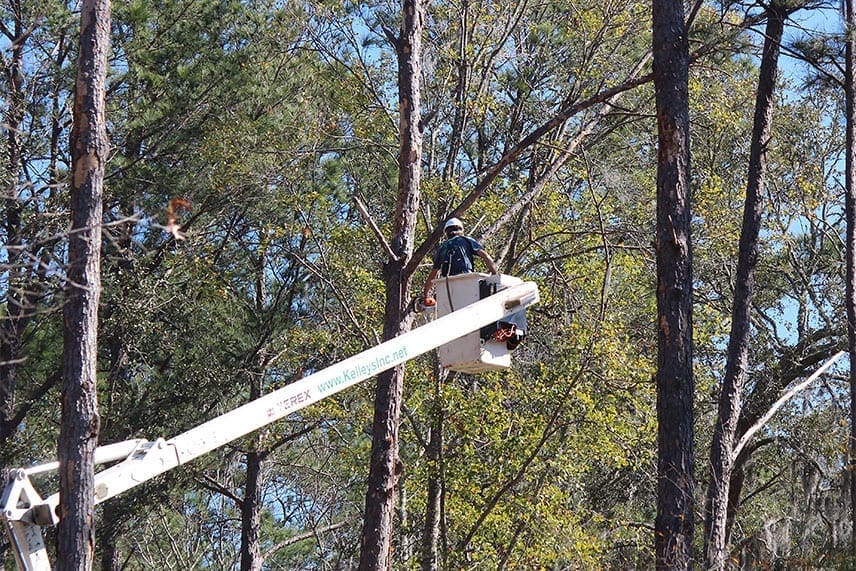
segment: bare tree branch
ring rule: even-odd
[[[745,432],[731,453],[735,460],[742,450],[755,434],[764,427],[780,408],[798,393],[806,388],[819,377],[828,369],[840,358],[847,353],[843,351],[840,351],[827,361],[814,373],[805,380],[795,385],[779,398],[759,420]]]
[[[373,231],[384,250],[391,259],[398,260],[400,257],[395,253],[383,234],[378,227],[369,213],[365,205],[358,196],[354,196],[353,199],[356,206],[363,218]]]
[[[351,523],[349,519],[320,528],[317,528],[291,537],[272,546],[262,557],[263,562],[274,555],[278,551],[284,548],[314,536],[320,533],[325,533],[342,527]]]

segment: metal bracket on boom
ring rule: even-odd
[[[10,471],[11,483],[7,486],[2,499],[2,515],[7,533],[14,548],[16,561],[20,569],[31,571],[49,571],[51,567],[44,543],[42,527],[57,525],[59,521],[57,510],[59,502],[59,492],[42,499],[31,482],[30,476],[56,471],[60,463],[55,461]],[[119,464],[95,474],[95,502],[100,503],[150,478],[152,472],[159,473],[166,470],[156,471],[165,465],[171,467],[178,464],[174,450],[164,456],[163,451],[168,448],[162,438],[150,443],[144,439],[134,439],[100,447],[94,451],[95,465],[122,460]]]
[[[3,514],[4,526],[12,544],[15,559],[19,569],[29,571],[50,570],[50,563],[45,546],[41,526],[55,524],[57,520],[53,514],[53,510],[44,502],[30,482],[29,477],[23,469],[11,470],[11,483],[7,486],[3,498]]]

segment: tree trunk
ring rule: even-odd
[[[725,566],[730,487],[735,461],[733,449],[739,437],[737,431],[742,408],[743,393],[748,363],[751,328],[751,309],[754,286],[754,277],[757,260],[768,146],[771,135],[773,100],[780,42],[787,12],[775,4],[767,9],[767,21],[763,54],[760,68],[748,172],[747,187],[739,246],[731,326],[725,373],[719,399],[717,421],[710,454],[710,476],[706,501],[705,520],[705,564],[712,569],[721,569]]]
[[[442,516],[443,496],[443,440],[444,410],[442,398],[442,386],[448,378],[446,371],[437,366],[435,370],[436,376],[430,436],[426,452],[426,458],[429,463],[426,506],[423,533],[421,567],[422,571],[437,571],[441,568],[439,547]]]
[[[395,490],[400,475],[403,469],[398,454],[398,438],[404,371],[404,366],[399,366],[378,376],[374,411],[372,447],[363,527],[361,540],[360,569],[364,571],[384,571],[391,568],[392,555],[391,550],[392,543]],[[401,304],[407,295],[408,284],[399,279],[402,267],[400,263],[388,262],[384,269],[387,297],[383,339],[388,340],[410,329],[410,320],[402,320]],[[398,289],[404,289],[404,295],[399,295]]]
[[[262,563],[259,530],[260,532],[262,491],[261,483],[263,462],[262,453],[255,451],[247,452],[246,459],[247,470],[244,496],[241,506],[241,571],[259,571],[262,567]]]
[[[94,553],[94,455],[99,429],[96,388],[98,304],[100,295],[100,255],[103,177],[108,151],[105,117],[105,87],[110,26],[110,0],[85,0],[81,12],[80,49],[74,106],[74,118],[71,136],[72,165],[71,204],[72,223],[70,235],[64,311],[63,391],[59,448],[60,514],[57,542],[58,570],[87,570],[92,568]]]
[[[118,524],[121,521],[122,515],[120,510],[116,509],[116,504],[112,502],[108,502],[103,505],[103,510],[101,520],[101,524],[98,530],[97,540],[101,550],[101,561],[100,565],[101,571],[121,571],[122,567],[121,560],[121,553],[117,545],[117,539],[120,535]]]
[[[658,455],[657,515],[655,523],[656,564],[658,569],[686,569],[692,566],[692,542],[694,526],[693,497],[694,486],[693,417],[694,381],[692,371],[692,257],[690,233],[690,151],[688,93],[688,46],[682,3],[674,0],[653,0],[653,65],[658,127],[657,212],[656,246],[657,256],[658,354],[657,387]]]
[[[241,517],[241,561],[240,565],[241,571],[258,571],[262,568],[263,560],[261,552],[260,530],[262,506],[262,480],[264,461],[268,453],[261,450],[263,434],[259,433],[252,437],[252,448],[246,453],[246,476],[243,499],[240,503]],[[266,273],[267,251],[260,248],[255,264],[256,268],[255,279],[255,312],[259,317],[267,312],[266,303],[268,292],[268,285]],[[250,379],[250,400],[254,401],[261,397],[263,392],[263,384],[267,371],[265,349],[259,349]],[[270,334],[266,333],[262,336],[267,339]]]
[[[854,79],[854,67],[856,67],[856,40],[853,36],[856,31],[856,18],[854,0],[844,0],[844,12],[846,36],[845,47],[846,144],[845,149],[845,190],[846,246],[846,310],[848,330],[848,349],[850,356],[850,369],[849,373],[850,397],[849,478],[851,532],[850,537],[851,552],[856,556],[856,478],[853,473],[856,468],[856,147],[856,107],[853,102],[856,97],[856,79]]]
[[[420,76],[421,36],[424,23],[422,0],[403,0],[400,37],[392,39],[398,56],[399,118],[400,141],[398,186],[391,246],[398,259],[388,259],[383,268],[386,297],[384,316],[383,339],[387,341],[410,329],[413,317],[402,314],[409,296],[411,273],[405,273],[404,268],[412,254],[420,197],[422,138],[420,127],[421,98],[419,80]],[[364,525],[361,537],[360,570],[389,570],[392,559],[391,555],[395,490],[402,468],[398,453],[398,434],[405,367],[399,366],[378,376],[375,400],[371,457],[365,507]]]
[[[102,553],[101,562],[101,567],[102,571],[121,571],[122,569],[120,554],[114,543],[110,543]]]
[[[9,182],[4,189],[4,229],[7,241],[5,252],[7,257],[9,290],[6,305],[6,319],[0,320],[0,444],[4,443],[13,433],[14,399],[23,332],[26,326],[25,296],[26,286],[23,282],[23,269],[19,262],[23,245],[20,195],[22,166],[21,145],[22,124],[26,107],[26,100],[23,89],[23,55],[26,43],[25,27],[21,19],[16,17],[12,33],[8,38],[11,45],[10,58],[5,70],[8,89],[7,109],[4,118],[7,134],[5,178]],[[19,2],[12,2],[12,13],[19,16],[23,12]]]
[[[3,122],[7,134],[3,174],[2,223],[5,234],[5,251],[6,258],[0,278],[8,284],[5,302],[5,318],[0,320],[0,450],[9,451],[3,444],[14,435],[30,409],[61,377],[60,371],[50,375],[36,388],[20,399],[16,398],[18,391],[18,370],[25,351],[24,335],[37,310],[38,302],[44,298],[44,280],[48,271],[51,243],[28,242],[27,236],[40,228],[37,222],[24,223],[26,216],[20,197],[21,191],[33,183],[23,175],[23,166],[27,160],[24,146],[28,108],[24,53],[31,49],[27,46],[40,23],[26,20],[28,13],[24,2],[13,0],[8,3],[8,13],[12,20],[1,31],[8,41],[10,57],[4,61],[3,69],[7,92],[6,105]],[[57,78],[49,100],[53,110],[51,121],[51,135],[48,154],[50,194],[60,187],[59,158],[59,134],[62,130],[63,120],[60,101],[60,82]],[[67,48],[55,50],[52,64],[57,71],[62,68],[69,52]],[[65,27],[55,31],[64,39],[68,31]],[[45,263],[40,267],[33,267],[32,262],[35,258]],[[71,43],[57,40],[64,45]]]

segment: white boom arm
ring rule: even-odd
[[[113,466],[95,474],[95,502],[100,503],[148,480],[340,391],[525,308],[539,301],[537,285],[530,281],[509,288],[328,367],[202,424],[169,440],[159,438],[152,443],[141,438],[100,447],[95,451],[95,463],[123,460]],[[59,463],[51,462],[27,468],[12,470],[12,482],[7,486],[2,499],[2,518],[12,543],[19,568],[23,571],[49,571],[51,567],[40,527],[58,523],[57,511],[59,493],[42,500],[30,481],[30,475],[56,470]]]

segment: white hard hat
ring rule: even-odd
[[[455,227],[459,228],[463,231],[463,223],[457,218],[451,218],[446,222],[444,226],[444,230],[448,230],[451,228]]]

